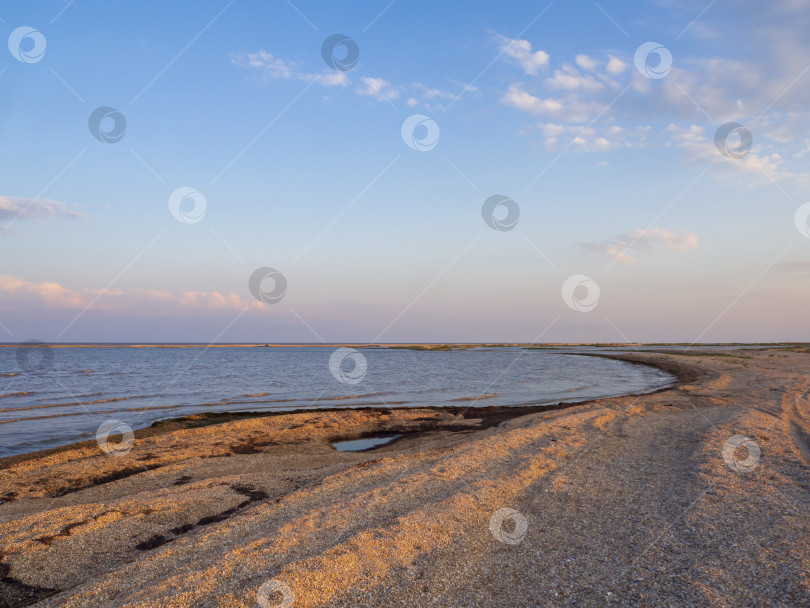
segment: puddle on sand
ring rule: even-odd
[[[364,438],[355,440],[341,441],[330,444],[340,452],[356,452],[363,451],[382,446],[402,437],[400,433],[399,435],[390,435]]]

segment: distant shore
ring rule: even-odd
[[[45,347],[58,348],[268,348],[296,348],[307,347],[330,348],[344,347],[357,348],[402,348],[426,350],[438,350],[505,347],[510,348],[570,348],[581,347],[628,348],[683,347],[687,348],[738,347],[775,347],[808,346],[808,343],[794,342],[759,343],[397,343],[215,343],[211,344],[199,343],[54,343],[36,341],[19,343],[0,343],[0,348],[16,348],[20,347],[31,348]]]

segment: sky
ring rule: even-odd
[[[810,341],[810,195],[809,188],[810,0],[717,1],[440,3],[417,0],[378,0],[363,2],[204,0],[194,3],[45,0],[0,4],[0,30],[9,42],[0,52],[0,342],[442,342]]]

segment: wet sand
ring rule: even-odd
[[[34,603],[39,606],[297,606],[810,606],[810,395],[810,354],[797,349],[716,353],[603,355],[656,365],[680,376],[677,385],[655,393],[542,408],[487,408],[323,410],[258,416],[210,415],[163,423],[137,433],[131,451],[104,453],[95,441],[0,460],[0,599],[0,607]],[[337,452],[329,442],[393,432],[404,437],[366,453]],[[747,436],[761,453],[756,460],[743,448],[723,447],[734,436]]]

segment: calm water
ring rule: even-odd
[[[202,412],[241,411],[273,411],[306,408],[377,406],[467,406],[548,404],[655,390],[673,381],[671,376],[652,368],[603,359],[512,348],[441,351],[417,351],[398,349],[361,349],[352,356],[329,362],[335,348],[308,347],[280,348],[257,347],[201,348],[56,348],[26,349],[28,360],[19,360],[17,348],[0,348],[0,456],[22,453],[94,437],[101,424],[112,419],[122,421],[134,429],[145,427],[158,420]]]
[[[388,444],[403,436],[395,434],[393,435],[377,436],[353,440],[341,441],[332,443],[333,447],[340,451],[352,452],[368,450],[377,447]]]

